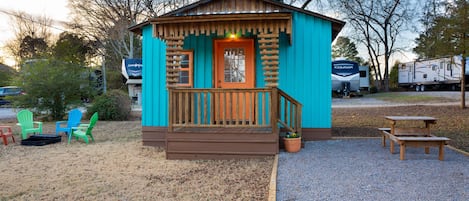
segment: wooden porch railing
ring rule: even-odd
[[[169,88],[169,132],[171,132],[176,128],[199,128],[222,127],[257,128],[267,128],[271,127],[273,132],[277,132],[279,123],[290,131],[297,132],[301,132],[301,104],[289,96],[284,92],[276,88],[233,89],[210,89],[176,88]]]
[[[293,98],[283,91],[279,89],[278,90],[278,94],[279,94],[277,102],[278,102],[278,123],[291,132],[295,132],[299,134],[301,134],[302,109],[302,104]]]

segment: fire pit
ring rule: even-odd
[[[61,142],[61,136],[54,135],[48,134],[44,134],[40,135],[33,135],[26,139],[21,141],[21,145],[30,146],[41,146],[54,143]]]

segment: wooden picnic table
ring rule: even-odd
[[[406,146],[421,147],[425,147],[425,153],[429,155],[429,147],[434,146],[439,146],[439,160],[443,160],[444,156],[444,147],[450,139],[443,137],[438,137],[431,134],[431,125],[436,124],[437,120],[436,118],[427,116],[385,116],[385,119],[390,122],[390,128],[380,128],[382,135],[382,143],[385,148],[386,144],[386,138],[390,138],[390,152],[394,154],[394,142],[400,145],[400,159],[403,160],[405,159],[405,150]],[[398,127],[396,123],[401,121],[424,122],[424,127]]]

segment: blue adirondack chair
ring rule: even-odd
[[[60,132],[63,132],[68,135],[69,139],[72,131],[72,127],[77,127],[80,123],[82,116],[82,112],[78,109],[72,109],[68,114],[68,121],[57,121],[56,124],[56,135],[59,135]]]
[[[28,133],[35,133],[42,134],[42,122],[40,122],[34,121],[32,112],[28,110],[22,110],[17,113],[17,118],[18,122],[17,125],[21,127],[21,135],[22,139],[26,139],[28,137]],[[34,126],[37,125],[37,127]]]

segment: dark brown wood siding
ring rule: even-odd
[[[244,129],[234,128],[215,128],[199,129],[192,129],[176,130],[172,133],[168,133],[166,141],[166,155],[167,159],[222,159],[245,158],[269,156],[272,156],[278,153],[278,133],[273,133],[265,130],[242,128]]]
[[[146,146],[165,147],[166,137],[167,132],[168,128],[166,127],[151,127],[145,126],[143,127],[142,128],[142,142],[144,146]]]
[[[198,6],[191,9],[186,10],[183,12],[177,14],[180,15],[186,16],[214,14],[229,13],[250,13],[254,12],[259,13],[269,13],[282,11],[286,10],[285,8],[275,5],[267,3],[261,0],[240,0],[236,1],[230,0],[221,0],[217,1],[213,1],[209,3]]]
[[[332,133],[330,128],[302,128],[302,136],[305,141],[325,140],[328,140],[332,138],[331,133]]]

